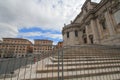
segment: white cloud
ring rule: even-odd
[[[0,23],[0,39],[4,37],[16,37],[18,33],[18,28],[17,30],[16,26],[8,24]]]
[[[49,32],[45,33],[39,32],[27,32],[25,33],[21,33],[17,36],[22,36],[20,37],[25,38],[29,39],[33,44],[34,42],[34,40],[29,38],[30,37],[38,37],[43,36],[47,38],[52,38],[53,40],[54,38],[54,40],[53,45],[55,45],[59,42],[55,40],[55,39],[58,39],[62,40],[62,35],[60,34],[54,34]]]
[[[36,26],[42,29],[50,29],[54,30],[61,31],[62,28],[64,23],[69,23],[70,21],[70,20],[74,19],[76,15],[80,12],[81,5],[86,1],[84,0],[0,0],[0,38],[5,37],[17,37],[15,36],[20,35],[18,31],[19,29],[24,28],[30,28],[34,26]],[[53,38],[58,36],[61,37],[58,35],[52,35],[51,33],[51,35]],[[28,34],[32,36],[35,35],[37,35],[37,33],[33,34],[34,33]],[[95,0],[93,1],[97,1],[99,0]]]
[[[34,44],[34,40],[33,39],[29,39],[30,43],[31,41],[33,45]]]
[[[98,3],[102,0],[90,0],[97,3]]]

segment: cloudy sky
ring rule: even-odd
[[[49,39],[54,41],[54,44],[62,40],[61,30],[64,25],[64,23],[68,24],[71,20],[73,20],[80,11],[82,4],[86,1],[84,0],[0,0],[0,39],[7,37],[18,38],[24,38],[28,39],[33,42],[34,39]],[[99,0],[93,0],[91,1],[97,2],[101,1]]]

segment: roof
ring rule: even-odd
[[[54,42],[52,40],[42,39],[34,39],[34,41],[47,41]]]
[[[87,4],[89,1],[91,5],[93,5],[94,8],[96,6],[100,3],[93,2],[90,0],[86,0],[83,5],[81,9],[83,9]],[[79,14],[77,15],[73,21],[74,24],[76,20],[81,16],[82,16],[83,10],[81,10]]]
[[[69,24],[65,26],[63,27],[65,28],[70,27],[79,26],[81,24],[75,23],[71,23],[73,24]]]
[[[27,39],[19,38],[4,38],[2,39],[7,39],[18,40],[22,40],[29,41],[32,45],[32,42]]]
[[[26,40],[28,39],[18,38],[2,38],[5,39],[10,39],[21,40]]]

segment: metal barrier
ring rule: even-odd
[[[53,49],[48,49],[46,52],[46,48],[44,51],[40,49],[42,51],[38,51],[38,53],[33,51],[32,55],[10,58],[0,58],[0,80],[120,80],[120,47],[118,46],[109,46],[93,45],[89,45],[73,46],[69,46],[59,49],[55,49],[53,45],[52,46],[48,45]],[[39,47],[44,47],[41,45],[39,45]],[[46,46],[48,46],[47,44]]]

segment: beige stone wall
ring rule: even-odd
[[[80,45],[82,43],[81,39],[82,35],[81,30],[80,32],[79,28],[73,28],[64,32],[63,38],[64,42],[63,40],[63,46],[76,45]],[[75,36],[75,30],[79,31],[78,32],[78,37]],[[69,32],[69,38],[67,38],[67,32]]]
[[[70,31],[70,38],[67,38],[65,33],[63,36],[63,41],[64,39],[63,45],[72,45],[81,44],[85,44],[84,42],[84,38],[87,38],[87,44],[92,44],[92,42],[90,41],[93,41],[93,44],[97,44],[112,45],[120,45],[119,42],[120,44],[120,4],[119,0],[100,0],[102,1],[98,4],[91,2],[90,1],[92,0],[86,0],[86,1],[83,6],[81,10],[83,10],[80,13],[75,19],[72,24],[76,24],[76,23],[80,24],[79,28],[77,29],[80,30],[79,33],[80,36],[77,38],[74,37],[74,30]],[[64,33],[70,30],[70,29],[75,27],[76,26],[72,27],[68,25],[67,27],[68,28],[64,30],[64,27],[63,30]],[[81,32],[85,29],[87,31],[84,33]],[[91,39],[91,35],[93,38]]]
[[[112,17],[115,29],[116,33],[120,33],[120,10],[117,10],[117,11],[113,13],[111,17]]]
[[[113,14],[116,24],[119,24],[120,22],[120,10],[117,11]]]

